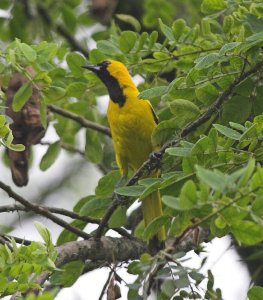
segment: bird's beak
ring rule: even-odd
[[[97,65],[85,65],[81,67],[89,70],[90,70],[96,74],[100,72],[101,71],[101,67]]]

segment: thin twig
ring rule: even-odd
[[[71,112],[63,109],[57,106],[53,105],[49,104],[51,105],[48,105],[48,109],[53,112],[70,119],[77,122],[81,125],[86,128],[89,128],[104,134],[111,137],[110,129],[107,127],[91,121],[87,120],[83,117],[74,113]]]
[[[111,269],[109,273],[108,277],[103,287],[99,297],[98,300],[102,300],[108,286],[114,273],[115,272]]]
[[[39,208],[48,212],[58,214],[69,217],[73,219],[80,220],[89,223],[96,224],[100,224],[101,219],[89,217],[90,216],[83,216],[78,214],[78,213],[61,208],[53,207],[48,206],[38,205]],[[13,204],[15,205],[10,205],[0,206],[0,213],[20,211],[28,212],[32,211],[27,207],[26,207],[22,205]],[[130,239],[136,239],[135,237],[126,230],[122,228],[108,228],[120,234],[121,236],[126,237]]]
[[[43,210],[48,211],[51,213],[53,213],[63,215],[69,217],[73,219],[76,219],[84,221],[88,223],[98,224],[100,223],[100,219],[93,218],[88,216],[82,216],[77,213],[61,208],[53,207],[48,206],[38,205],[39,208]],[[7,212],[21,211],[25,211],[26,212],[31,211],[29,208],[22,205],[21,205],[13,204],[15,205],[10,205],[0,206],[0,213]]]
[[[7,185],[0,181],[0,188],[5,191],[8,195],[8,196],[12,198],[30,210],[35,212],[51,220],[55,223],[85,239],[89,239],[91,236],[83,231],[73,226],[72,226],[65,221],[61,219],[54,215],[44,208],[33,204],[28,201],[13,191],[10,186]]]
[[[27,239],[23,239],[18,237],[13,236],[4,234],[5,235],[1,234],[0,236],[3,237],[1,238],[7,242],[10,242],[11,239],[14,239],[16,243],[25,245],[27,246],[31,244],[32,242],[32,241]]]
[[[236,78],[222,94],[220,94],[216,101],[198,118],[189,124],[184,127],[178,134],[179,138],[169,141],[162,146],[159,152],[155,154],[156,159],[150,158],[142,164],[142,165],[135,173],[127,182],[126,185],[128,186],[136,184],[137,182],[144,174],[154,170],[160,167],[160,162],[167,148],[172,147],[178,145],[182,138],[186,137],[190,133],[196,130],[200,126],[210,119],[213,115],[219,113],[220,109],[221,109],[223,104],[229,97],[233,92],[235,87],[246,78],[251,75],[259,71],[263,66],[263,61],[261,61],[252,68],[246,72],[242,72],[240,76]],[[104,229],[107,225],[110,218],[119,205],[123,205],[129,203],[129,197],[120,196],[114,193],[112,197],[113,200],[111,205],[106,211],[96,232],[96,237],[100,237],[103,233]]]

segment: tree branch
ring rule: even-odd
[[[16,243],[26,245],[26,246],[31,244],[32,241],[30,240],[25,239],[9,235],[4,234],[0,234],[0,238],[1,237],[3,241],[8,242],[10,242],[11,239],[14,239]]]
[[[88,216],[82,216],[77,213],[62,208],[52,207],[40,205],[34,205],[41,209],[49,212],[52,213],[63,215],[69,217],[73,219],[76,219],[84,221],[88,223],[98,224],[100,223],[100,219],[93,218]],[[10,205],[0,206],[0,213],[6,212],[10,212],[21,211],[27,212],[31,211],[29,208],[22,205],[21,205],[13,204],[15,205]]]
[[[85,119],[85,118],[81,116],[71,112],[63,109],[57,106],[53,105],[49,104],[51,105],[48,105],[48,109],[53,112],[70,119],[77,122],[81,125],[86,128],[89,128],[104,134],[111,137],[110,129],[107,127]]]
[[[42,210],[52,213],[58,214],[69,217],[73,219],[75,219],[94,224],[100,224],[101,219],[93,218],[92,217],[79,215],[79,214],[62,208],[52,207],[40,205],[34,205],[36,206]],[[7,212],[14,212],[18,211],[31,212],[30,208],[21,205],[13,204],[15,205],[10,205],[0,206],[0,213]],[[126,230],[122,228],[108,228],[118,233],[124,237],[126,237],[130,239],[134,239],[134,236],[132,235]]]
[[[91,236],[83,231],[82,231],[77,228],[73,226],[72,226],[65,221],[55,216],[47,210],[44,208],[33,204],[28,201],[16,193],[8,186],[2,182],[0,180],[0,188],[5,191],[8,195],[10,197],[24,206],[28,209],[37,213],[51,220],[55,223],[85,239],[89,239]]]
[[[167,148],[178,145],[182,138],[186,137],[189,134],[194,131],[200,126],[210,119],[213,115],[218,113],[222,107],[223,103],[226,102],[229,97],[233,92],[235,87],[241,82],[249,76],[258,72],[263,66],[263,61],[261,61],[252,68],[246,72],[242,72],[230,85],[216,100],[201,116],[189,124],[184,127],[178,134],[179,138],[169,141],[162,146],[159,152],[155,153],[155,157],[151,156],[147,161],[145,161],[142,165],[127,182],[126,186],[134,185],[143,175],[149,173],[154,170],[160,167],[160,162]],[[97,238],[101,236],[110,218],[119,205],[127,205],[129,202],[129,197],[120,196],[113,192],[112,203],[106,211],[97,230],[96,235]]]
[[[108,288],[109,284],[114,273],[114,271],[112,270],[110,270],[109,274],[105,283],[103,287],[98,300],[102,300],[107,288]]]
[[[99,239],[92,238],[88,240],[76,241],[69,242],[57,247],[58,256],[55,263],[56,267],[59,268],[65,264],[77,260],[91,260],[93,263],[102,261],[110,263],[125,262],[134,259],[138,259],[141,255],[147,251],[147,245],[143,241],[136,239],[132,240],[125,238],[118,238],[106,237],[104,236]],[[37,277],[35,281],[38,285],[42,286],[49,277],[50,273],[44,272]],[[12,296],[11,300],[18,299],[21,295],[21,293],[16,293]]]

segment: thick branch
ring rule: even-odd
[[[224,92],[220,94],[216,101],[197,119],[186,126],[178,133],[179,137],[164,144],[159,152],[155,153],[155,159],[152,157],[145,161],[142,165],[128,181],[126,184],[128,186],[136,184],[139,179],[145,174],[150,172],[160,167],[160,162],[167,148],[174,146],[179,144],[181,138],[185,137],[207,121],[215,114],[219,113],[221,109],[224,102],[226,102],[230,95],[233,93],[234,89],[238,84],[251,75],[257,73],[263,66],[263,62],[261,61],[252,68],[246,72],[242,72],[240,76],[236,78]],[[129,197],[119,196],[114,193],[112,198],[113,198],[112,204],[106,211],[97,230],[96,237],[100,237],[103,233],[104,229],[107,225],[110,218],[118,206],[121,205],[128,204],[129,200]]]
[[[118,238],[106,237],[104,236],[99,239],[92,238],[88,240],[68,242],[56,248],[58,252],[58,256],[55,264],[58,268],[71,261],[80,260],[84,261],[89,260],[94,264],[97,262],[102,263],[100,262],[106,263],[104,262],[112,263],[125,262],[130,260],[137,259],[144,253],[147,252],[147,246],[144,242],[135,239],[131,240],[124,237],[122,238]],[[42,286],[49,276],[49,272],[44,272],[37,278],[35,282],[41,286]]]
[[[111,136],[110,129],[107,127],[90,121],[85,119],[85,118],[76,114],[63,109],[58,107],[54,105],[48,105],[48,109],[53,112],[70,119],[77,122],[81,125],[86,128],[89,128],[104,134],[108,136]]]
[[[12,198],[24,206],[28,209],[37,213],[51,220],[55,223],[68,230],[72,232],[85,239],[89,239],[90,235],[69,224],[65,221],[61,219],[54,215],[44,208],[33,204],[28,201],[16,193],[8,186],[2,182],[0,180],[0,188],[4,190],[8,195],[8,196]]]

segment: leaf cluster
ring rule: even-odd
[[[35,282],[36,277],[42,273],[43,271],[52,272],[56,267],[54,263],[57,256],[57,253],[54,248],[49,230],[39,223],[35,224],[45,243],[45,244],[38,242],[33,242],[28,245],[22,245],[18,247],[14,239],[10,238],[10,244],[0,245],[0,296],[3,297],[7,295],[11,295],[17,292],[24,292],[30,289],[34,289],[38,290],[42,288],[37,284]]]

